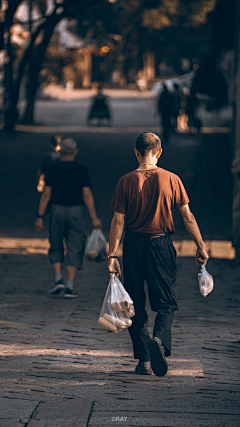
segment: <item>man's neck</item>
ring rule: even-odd
[[[139,164],[138,170],[142,170],[155,169],[157,168],[156,163],[156,159],[148,158],[145,158],[141,159],[141,160]]]

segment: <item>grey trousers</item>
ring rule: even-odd
[[[68,266],[74,266],[81,270],[86,242],[86,236],[84,232],[83,214],[81,205],[77,205],[68,207],[52,204],[49,221],[49,239],[50,243],[49,256],[50,263],[63,263],[64,259],[64,246],[63,241],[64,239],[67,248],[66,261]]]

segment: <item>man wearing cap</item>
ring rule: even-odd
[[[55,277],[55,283],[49,292],[53,295],[58,295],[64,288],[64,298],[76,298],[78,295],[73,289],[74,280],[77,269],[81,269],[84,253],[86,238],[84,230],[82,206],[85,202],[87,208],[94,228],[100,228],[102,225],[101,221],[97,216],[94,204],[94,199],[90,188],[91,186],[87,168],[74,160],[78,152],[76,141],[70,138],[61,140],[61,152],[60,150],[61,161],[53,164],[45,179],[46,185],[41,197],[38,209],[35,225],[35,230],[40,231],[44,228],[43,221],[43,216],[50,198],[52,203],[49,221],[49,238],[50,244],[49,255],[49,259],[53,266]],[[62,276],[62,266],[64,259],[64,250],[63,239],[65,240],[67,251],[67,282],[65,287]]]
[[[176,270],[176,252],[170,236],[174,231],[173,215],[174,209],[178,209],[183,217],[184,225],[197,246],[196,259],[196,264],[206,264],[208,257],[201,234],[195,219],[189,208],[189,199],[180,178],[176,175],[156,166],[162,151],[161,142],[158,136],[150,132],[145,132],[137,137],[135,152],[139,165],[137,169],[123,176],[118,183],[110,207],[115,212],[111,225],[109,239],[108,269],[111,277],[112,274],[121,275],[120,263],[115,255],[119,244],[125,223],[125,234],[123,244],[123,262],[124,284],[134,303],[135,315],[132,319],[132,326],[128,328],[133,344],[134,356],[139,362],[136,368],[136,374],[151,375],[151,369],[156,376],[164,376],[167,372],[168,367],[165,357],[171,355],[171,330],[174,314],[174,310],[178,309],[175,292]],[[157,313],[153,331],[153,338],[150,338],[148,330],[148,317],[145,307],[146,297],[144,287],[144,280],[147,284],[151,309]]]

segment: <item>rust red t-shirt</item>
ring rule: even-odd
[[[157,233],[172,233],[175,231],[173,219],[174,208],[175,209],[189,203],[189,199],[180,178],[175,174],[161,168],[146,170],[135,170],[123,176],[119,181],[116,187],[110,207],[111,210],[125,215],[125,224],[127,228],[133,231],[152,234]]]

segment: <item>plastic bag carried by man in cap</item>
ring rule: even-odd
[[[49,237],[50,244],[49,253],[49,259],[53,267],[55,275],[55,283],[49,291],[51,295],[58,295],[63,292],[64,298],[73,298],[79,296],[73,289],[75,276],[77,270],[82,268],[86,239],[84,228],[82,207],[84,203],[87,208],[94,228],[100,228],[102,224],[96,213],[89,175],[86,167],[78,163],[75,159],[78,152],[76,141],[70,138],[66,138],[61,141],[61,152],[60,150],[61,161],[54,163],[45,178],[46,185],[39,204],[35,226],[36,230],[39,231],[43,229],[43,219],[47,204],[51,197],[51,203]],[[66,258],[67,280],[65,287],[62,275],[62,265],[64,261],[64,239],[67,250]]]
[[[124,286],[134,304],[135,314],[131,319],[132,325],[128,328],[133,344],[134,357],[138,362],[135,373],[148,375],[152,373],[158,376],[163,376],[167,373],[168,367],[166,359],[171,353],[171,328],[175,311],[178,307],[175,292],[176,270],[176,252],[170,236],[174,231],[173,215],[174,209],[178,209],[183,218],[184,225],[197,246],[196,259],[196,264],[206,264],[208,257],[202,237],[195,219],[189,208],[189,199],[180,178],[174,174],[157,166],[158,160],[162,152],[161,142],[158,136],[150,132],[146,132],[137,137],[135,152],[139,165],[135,170],[123,176],[118,183],[110,207],[115,213],[111,224],[109,240],[108,268],[110,276],[114,274],[121,275],[121,269],[116,254],[125,225],[125,234],[123,244],[123,260]],[[151,309],[157,313],[153,331],[153,338],[150,338],[148,330],[148,317],[145,307],[146,297],[144,287],[144,280],[147,284]]]

